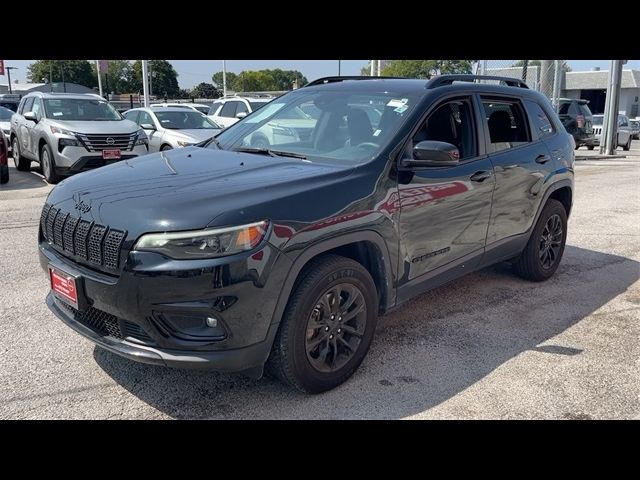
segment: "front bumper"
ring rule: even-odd
[[[267,340],[247,347],[221,351],[202,351],[172,350],[149,347],[103,335],[75,320],[68,310],[60,306],[59,302],[52,293],[49,293],[46,300],[47,305],[53,313],[67,325],[78,333],[105,349],[122,357],[141,363],[178,368],[195,369],[201,369],[230,372],[237,372],[247,370],[263,365],[268,356],[273,338],[269,336]]]
[[[67,146],[60,149],[56,144],[56,150],[53,152],[54,156],[57,173],[62,174],[77,173],[99,167],[114,162],[113,160],[103,160],[101,151],[90,152],[82,146]],[[137,145],[131,150],[121,150],[121,159],[116,161],[131,159],[148,153],[148,148],[144,145]]]
[[[131,252],[119,276],[102,273],[72,261],[60,253],[40,236],[39,252],[41,266],[46,272],[50,265],[76,278],[81,311],[72,308],[49,292],[47,304],[54,314],[77,332],[104,348],[129,359],[145,363],[185,368],[207,369],[221,371],[242,371],[262,366],[267,359],[279,322],[273,316],[282,282],[292,263],[268,242],[259,251],[248,254],[203,261],[175,261],[150,252]],[[206,327],[207,317],[215,317],[219,323],[218,331]]]

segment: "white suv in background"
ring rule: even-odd
[[[211,106],[207,115],[217,124],[224,128],[227,128],[254,111],[262,107],[271,101],[275,97],[267,97],[236,96],[232,97],[228,97],[216,100]]]
[[[184,108],[194,110],[206,115],[208,114],[210,108],[208,105],[196,103],[190,103],[186,102],[184,103],[169,103],[151,104],[149,108],[164,108],[168,107],[177,108]]]

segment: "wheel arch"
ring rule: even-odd
[[[393,272],[387,246],[382,236],[372,230],[351,233],[317,243],[307,248],[294,260],[281,290],[272,319],[272,323],[279,323],[281,319],[295,285],[300,275],[311,260],[323,254],[331,253],[351,259],[361,264],[371,275],[378,291],[379,305],[379,313],[383,313],[391,307],[395,301],[395,292],[392,285]]]

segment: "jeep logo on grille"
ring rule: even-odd
[[[75,205],[75,209],[83,213],[87,213],[91,208],[91,205],[86,203],[81,200],[76,200]]]
[[[108,137],[107,139],[106,137],[106,143],[109,145],[114,145],[115,141],[112,137]]]

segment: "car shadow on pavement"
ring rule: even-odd
[[[5,184],[0,185],[0,190],[6,191],[13,190],[20,190],[33,189],[47,187],[48,185],[42,176],[40,168],[37,164],[33,163],[30,171],[19,171],[11,165],[9,169],[9,182]],[[9,163],[13,163],[11,159]]]
[[[526,282],[512,274],[509,265],[501,264],[470,275],[418,297],[388,316],[381,318],[372,348],[362,366],[348,382],[334,390],[320,395],[303,395],[270,378],[251,380],[242,376],[171,369],[137,364],[96,347],[93,356],[101,368],[117,382],[142,401],[173,418],[328,418],[400,418],[424,412],[474,385],[506,362],[525,351],[539,356],[542,365],[550,354],[566,360],[582,353],[584,349],[580,344],[560,345],[554,338],[621,294],[640,277],[640,263],[628,258],[567,245],[563,260],[556,275],[545,283]],[[460,412],[460,416],[482,417],[482,411]]]

